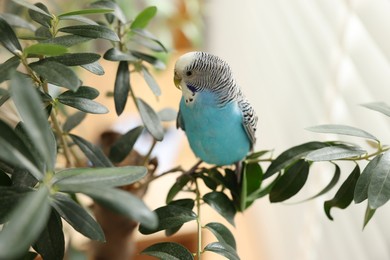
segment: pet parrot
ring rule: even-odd
[[[255,133],[258,119],[253,108],[247,100],[233,77],[230,66],[223,60],[216,56],[205,52],[190,52],[181,56],[176,62],[174,70],[174,82],[177,88],[181,89],[182,93],[177,120],[177,127],[182,128],[185,132],[191,148],[195,155],[203,161],[207,163],[219,166],[229,165],[240,162],[248,153],[253,147],[256,141]]]

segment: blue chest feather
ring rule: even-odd
[[[241,160],[246,156],[250,149],[250,141],[242,124],[243,120],[241,112],[237,102],[231,102],[223,107],[218,107],[215,101],[214,94],[209,92],[198,93],[196,98],[193,103],[186,104],[183,97],[180,103],[180,112],[185,127],[185,131],[191,147],[196,156],[208,163],[219,165],[229,165]]]

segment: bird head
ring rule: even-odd
[[[232,81],[230,67],[226,62],[214,55],[203,52],[190,52],[180,56],[175,65],[174,74],[174,83],[177,88],[182,90],[187,102],[192,102],[195,98],[198,92],[205,91],[212,91],[216,88],[222,86],[224,82]]]

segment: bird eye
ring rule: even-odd
[[[192,75],[192,71],[186,71],[186,76],[191,76]]]

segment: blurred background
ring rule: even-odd
[[[273,149],[276,156],[287,148],[312,140],[334,140],[340,137],[316,134],[306,131],[306,127],[321,124],[345,124],[361,128],[376,135],[385,145],[390,143],[390,120],[383,115],[363,108],[360,104],[377,101],[390,102],[390,2],[386,0],[218,0],[201,1],[195,0],[155,0],[139,1],[117,0],[131,18],[146,6],[155,5],[158,9],[158,14],[150,29],[171,50],[166,58],[166,69],[153,72],[164,93],[158,100],[150,92],[141,78],[132,78],[133,89],[157,109],[167,107],[177,108],[181,93],[172,85],[173,65],[178,56],[188,51],[201,50],[218,55],[229,63],[238,82],[257,112],[259,121],[256,150]],[[271,204],[266,197],[258,201],[243,214],[237,216],[237,224],[235,229],[231,227],[238,243],[238,252],[242,260],[325,259],[390,259],[390,208],[387,204],[378,211],[362,232],[365,205],[351,205],[347,210],[332,209],[333,222],[324,215],[323,202],[334,197],[332,192],[312,201],[298,204],[289,203]],[[115,114],[113,100],[101,94],[100,101],[112,111],[108,116],[88,115],[87,120],[77,130],[87,139],[97,141],[101,133],[108,129],[124,132],[140,122],[130,103],[119,119]],[[160,162],[160,172],[179,164],[189,167],[195,163],[196,159],[190,150],[183,132],[173,124],[165,125],[169,129],[166,139],[156,147],[155,154]],[[164,205],[165,195],[177,176],[167,176],[152,183],[145,201],[152,209]],[[317,174],[312,174],[306,187],[293,202],[308,197],[326,185],[332,176],[332,169],[319,165]],[[87,85],[95,86],[103,93],[113,88],[116,67],[106,61],[101,61],[107,75],[100,77],[86,73],[83,79]],[[85,6],[91,1],[44,1],[53,9],[70,11]],[[219,217],[210,210],[205,215],[204,223]],[[353,168],[354,164],[344,164],[342,180]],[[150,140],[146,137],[137,143],[140,152]],[[8,0],[0,0],[3,10],[10,8]],[[151,238],[137,234],[137,239],[142,242]],[[184,234],[195,232],[195,227],[188,226]],[[362,140],[350,139],[365,145]],[[209,259],[221,259],[212,255]]]

